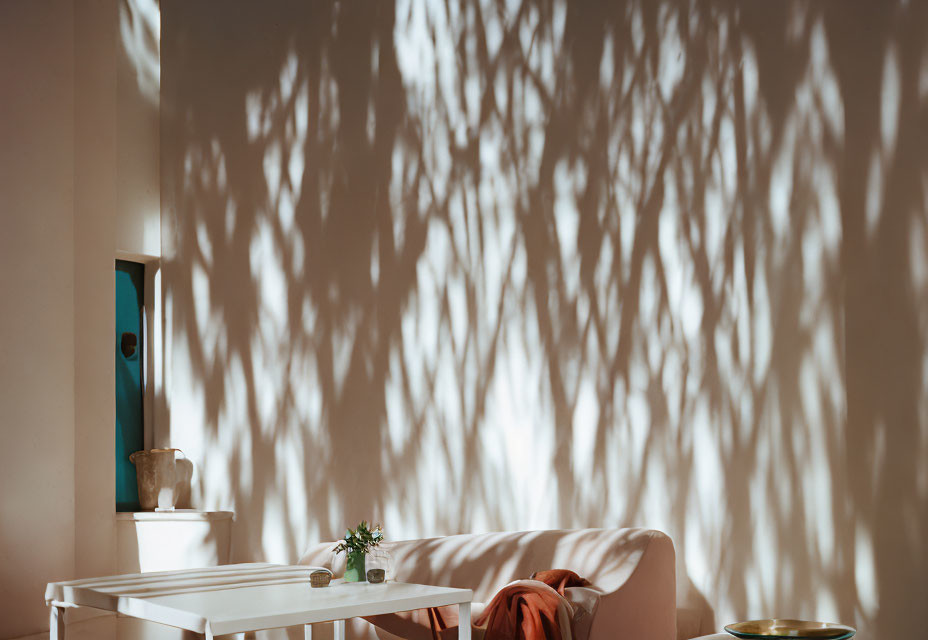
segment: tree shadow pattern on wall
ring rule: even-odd
[[[928,428],[924,365],[928,323],[926,185],[928,181],[928,4],[902,1],[752,2],[627,1],[233,2],[216,5],[162,0],[162,191],[166,349],[164,410],[173,444],[199,458],[194,497],[201,505],[235,507],[237,556],[292,561],[312,541],[335,538],[361,518],[383,519],[392,537],[543,527],[648,525],[671,533],[683,568],[716,607],[721,620],[772,615],[832,616],[884,639],[914,633],[928,573]]]

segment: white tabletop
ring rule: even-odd
[[[203,569],[137,574],[79,580],[48,584],[45,601],[54,605],[94,607],[202,633],[217,635],[338,620],[431,607],[468,603],[472,600],[472,590],[391,582],[383,584],[333,582],[329,587],[312,589],[309,584],[309,575],[315,567],[262,564],[239,564]]]

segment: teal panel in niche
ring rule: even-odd
[[[129,460],[130,454],[143,448],[143,399],[142,372],[144,345],[142,340],[144,270],[143,264],[117,260],[115,274],[115,396],[116,408],[115,441],[116,475],[116,511],[135,511],[140,509],[135,466]]]

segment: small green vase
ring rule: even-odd
[[[347,565],[344,578],[346,582],[358,582],[366,580],[365,561],[365,554],[361,552],[349,552],[347,556]]]

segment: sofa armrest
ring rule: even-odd
[[[613,640],[617,638],[627,638],[637,640],[676,640],[675,554],[671,539],[660,531],[646,531],[648,539],[636,566],[629,577],[617,588],[603,596],[591,627],[590,640]]]

